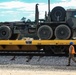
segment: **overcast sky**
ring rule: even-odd
[[[38,14],[40,14],[40,18],[44,18],[44,14],[46,10],[47,12],[48,7],[47,6],[47,1],[49,0],[0,0],[0,22],[11,21],[17,21],[21,19],[22,17],[26,17],[28,19],[34,20],[35,14],[35,4],[38,3],[39,5],[39,9],[40,13]],[[73,9],[71,8],[75,9],[76,7],[76,0],[50,0],[51,2],[50,1],[51,8],[49,9],[53,9],[53,7],[58,6],[62,6],[66,9],[69,8]]]

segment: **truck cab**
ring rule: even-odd
[[[71,28],[73,33],[73,37],[71,38],[76,39],[76,9],[70,9],[66,11],[67,21],[68,24]]]
[[[76,9],[69,9],[69,11],[68,9],[66,13],[67,19],[67,21],[70,26],[74,29],[76,29]]]

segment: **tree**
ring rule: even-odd
[[[21,21],[24,21],[24,23],[26,19],[27,18],[23,17],[22,16]]]

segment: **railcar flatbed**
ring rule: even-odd
[[[61,54],[65,53],[63,54],[68,53],[69,42],[70,43],[71,42],[75,43],[73,44],[76,45],[76,40],[34,40],[28,39],[26,40],[0,40],[0,52],[5,52],[3,51],[7,52],[5,51],[10,52],[8,51],[14,52],[18,52],[16,51],[21,52],[34,52],[38,51],[39,52],[43,52],[51,54],[55,53],[53,54]],[[75,47],[76,49],[76,46]]]
[[[0,46],[3,45],[26,45],[24,46],[29,45],[69,45],[70,41],[71,42],[75,43],[73,44],[76,45],[76,40],[0,40]]]

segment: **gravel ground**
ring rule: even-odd
[[[55,75],[59,74],[57,75],[61,74],[59,75],[65,75],[63,74],[68,75],[76,75],[76,62],[75,64],[72,60],[71,64],[72,65],[68,67],[66,66],[68,61],[68,57],[56,57],[58,56],[54,57],[56,56],[45,57],[45,56],[40,59],[40,61],[38,61],[38,59],[39,57],[34,56],[30,62],[26,62],[27,59],[26,56],[16,56],[16,59],[12,61],[10,59],[14,56],[0,56],[0,75],[35,75],[33,74],[37,75],[40,75],[45,74],[43,75],[47,74],[46,75],[52,74]],[[76,57],[75,58],[76,60]]]

